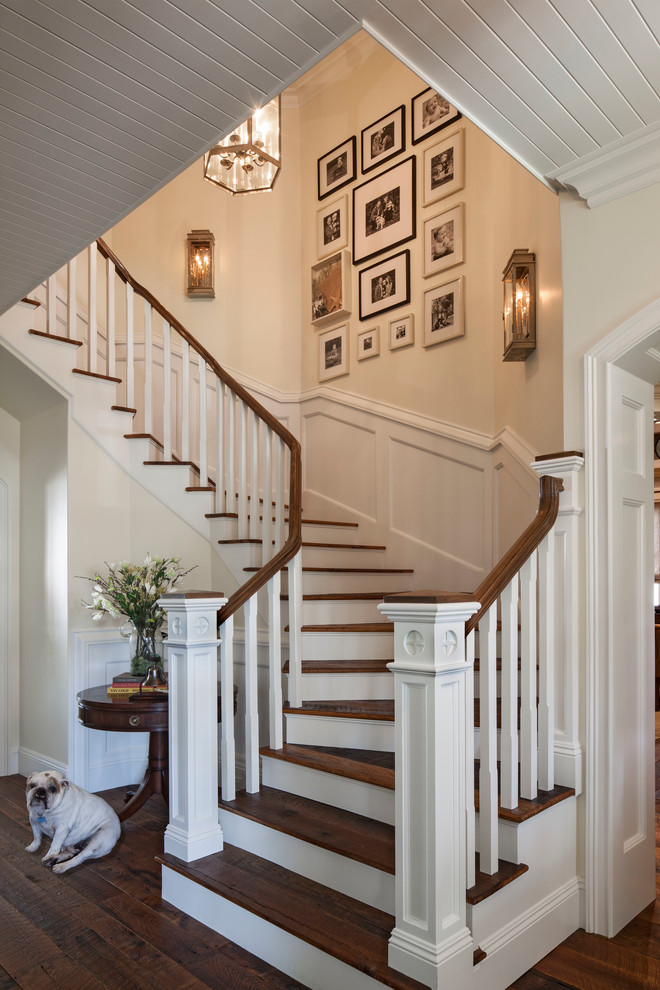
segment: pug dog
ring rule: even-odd
[[[79,787],[67,779],[58,771],[49,770],[30,774],[26,783],[26,802],[34,838],[33,842],[25,848],[27,852],[37,852],[44,834],[52,839],[51,847],[41,861],[44,865],[52,868],[53,872],[61,874],[88,859],[102,857],[111,851],[120,836],[121,826],[117,814],[102,798]]]

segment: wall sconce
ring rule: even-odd
[[[204,178],[235,194],[271,190],[281,168],[280,102],[279,96],[263,107],[259,109],[233,132],[207,152],[204,157]]]
[[[188,296],[197,296],[214,297],[214,235],[208,230],[194,230],[187,234],[186,288]]]
[[[503,273],[503,287],[504,361],[524,361],[536,347],[536,328],[535,311],[536,295],[535,272],[535,254],[525,249],[516,249],[512,254]]]

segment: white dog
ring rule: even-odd
[[[35,841],[26,847],[27,852],[36,852],[40,846],[43,833],[52,839],[51,847],[42,859],[43,864],[52,868],[54,873],[63,873],[87,859],[101,857],[110,852],[119,838],[121,829],[119,818],[113,809],[100,797],[84,790],[67,779],[58,770],[32,773],[26,781],[26,802]]]

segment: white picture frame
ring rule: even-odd
[[[378,356],[380,353],[380,326],[375,326],[368,329],[360,331],[357,336],[357,360],[360,361]]]
[[[463,234],[464,204],[460,203],[442,213],[428,219],[424,222],[423,245],[423,277],[428,278],[464,261],[464,238]]]
[[[328,255],[347,248],[349,235],[348,205],[346,194],[323,206],[317,213],[317,256],[320,260]]]
[[[412,313],[389,322],[389,349],[393,350],[409,346],[414,343],[414,316]]]
[[[424,339],[423,346],[426,348],[465,335],[463,275],[450,280],[425,291],[424,296]]]
[[[445,138],[424,151],[423,176],[423,205],[427,206],[464,188],[465,176],[465,148],[464,128],[449,133]]]
[[[349,349],[348,324],[343,324],[318,334],[318,381],[323,382],[348,374],[349,370]]]

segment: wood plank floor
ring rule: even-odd
[[[301,985],[160,900],[160,873],[153,858],[162,851],[162,837],[166,822],[165,804],[156,797],[124,824],[122,838],[112,854],[59,877],[42,867],[38,856],[23,851],[31,836],[26,814],[22,776],[0,777],[0,989],[45,990],[193,990],[204,987],[226,990],[306,990]],[[655,990],[660,987],[660,902],[658,898],[611,941],[578,931],[513,984],[512,990]],[[656,838],[660,844],[660,740],[656,744]],[[106,794],[116,808],[121,806],[123,789]],[[656,848],[656,891],[660,896],[660,851]]]

